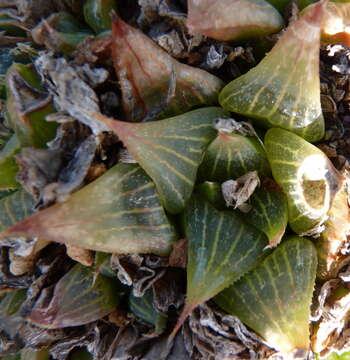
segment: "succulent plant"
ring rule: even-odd
[[[348,348],[350,302],[349,277],[349,178],[345,138],[350,130],[348,115],[348,50],[340,45],[322,48],[319,60],[320,41],[347,43],[348,3],[298,1],[299,8],[306,7],[298,16],[290,0],[188,0],[188,17],[184,1],[139,0],[135,1],[100,0],[72,1],[51,0],[19,1],[0,1],[0,44],[5,45],[0,57],[0,359],[41,360],[175,359],[184,360],[208,358],[303,359],[326,356],[330,352]],[[320,91],[339,110],[335,114],[321,108]],[[261,49],[276,39],[273,49],[256,65]],[[284,20],[290,24],[284,32],[267,38],[284,27]]]

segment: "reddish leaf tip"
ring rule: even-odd
[[[316,26],[320,26],[329,0],[321,0],[311,6],[309,11],[306,13],[305,18],[309,23],[314,25]]]
[[[183,324],[187,318],[191,313],[193,310],[199,303],[195,303],[197,304],[186,304],[173,330],[169,336],[169,340],[168,341],[172,340],[176,335],[178,331]]]

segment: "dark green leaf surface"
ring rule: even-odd
[[[187,287],[187,296],[186,305],[180,318],[177,327],[179,327],[195,306],[211,298],[238,279],[252,268],[265,256],[264,249],[268,245],[267,237],[263,233],[246,223],[237,211],[219,211],[201,198],[194,196],[184,213],[186,236],[188,244]]]
[[[107,30],[111,30],[112,24],[111,15],[112,15],[111,11],[117,12],[117,0],[87,0],[84,5],[83,12],[84,10],[84,17],[87,24],[97,33],[99,33]]]
[[[18,166],[15,160],[14,156],[18,153],[20,149],[20,145],[17,136],[13,135],[0,152],[0,190],[6,190],[15,189],[20,186],[15,179],[15,177],[18,171]]]
[[[11,226],[24,219],[30,215],[34,212],[34,208],[35,202],[31,196],[24,190],[20,189],[14,193],[5,197],[0,200],[0,232]]]
[[[294,236],[285,241],[254,270],[218,295],[215,300],[224,310],[237,316],[247,325],[259,334],[275,348],[284,353],[289,353],[295,350],[309,351],[309,330],[310,308],[314,286],[317,263],[317,253],[311,241]]]
[[[270,167],[264,150],[256,138],[252,137],[247,137],[236,134],[229,134],[220,130],[215,140],[208,146],[202,163],[198,171],[198,177],[203,180],[223,182],[230,179],[235,179],[251,171],[257,170],[260,176],[267,176],[270,172]]]
[[[139,166],[132,164],[121,164],[115,166],[99,178],[75,193],[65,202],[59,203],[37,213],[1,233],[0,237],[13,236],[37,237],[42,239],[72,244],[84,248],[114,253],[153,253],[163,255],[170,252],[172,244],[176,238],[173,227],[169,222],[162,207],[154,184]]]
[[[164,329],[166,325],[167,317],[163,314],[157,311],[154,306],[153,299],[153,293],[151,288],[141,297],[136,297],[131,293],[129,297],[129,307],[132,312],[139,318],[150,324],[154,325],[156,329],[154,330],[158,333],[161,333]]]
[[[266,234],[269,240],[269,246],[273,247],[279,244],[286,229],[288,221],[288,208],[287,199],[285,195],[279,187],[271,181],[271,183],[263,184],[261,188],[257,189],[253,194],[250,199],[251,210],[245,215],[245,220]]]
[[[306,232],[313,228],[322,222],[330,208],[331,203],[336,193],[341,186],[342,178],[325,154],[320,150],[300,137],[286,130],[274,128],[269,130],[266,134],[265,139],[265,148],[271,166],[274,179],[282,188],[288,198],[289,223],[294,232],[301,234]]]
[[[130,26],[119,18],[113,23],[112,30],[113,34],[112,53],[115,69],[121,86],[123,107],[129,120],[134,122],[161,119],[183,113],[200,106],[216,105],[218,101],[218,94],[224,84],[219,78],[201,69],[189,66],[177,61],[141,31]]]
[[[200,184],[196,186],[195,190],[198,195],[207,201],[217,209],[220,210],[226,210],[227,208],[225,201],[223,197],[221,188],[221,184],[216,182],[211,182],[207,181],[205,182]]]
[[[25,289],[22,289],[18,290],[12,291],[5,296],[0,303],[0,318],[8,317],[9,316],[13,315],[17,312],[19,311],[20,307],[26,298],[26,294],[27,290]]]
[[[192,111],[185,114],[163,120],[139,124],[123,122],[111,119],[98,114],[92,114],[98,119],[105,122],[119,137],[132,155],[155,183],[161,199],[167,211],[174,214],[181,212],[184,208],[191,195],[196,177],[198,167],[202,160],[204,152],[210,142],[216,136],[216,131],[212,126],[214,119],[228,117],[229,113],[217,107],[209,107]]]
[[[256,123],[264,127],[280,127],[296,133],[312,143],[319,140],[324,136],[324,121],[321,108],[320,97],[319,62],[320,30],[325,3],[319,2],[314,8],[298,20],[292,23],[279,39],[277,43],[268,55],[254,68],[247,73],[228,84],[221,92],[219,98],[220,104],[226,109],[253,118]]]
[[[92,269],[84,266],[80,264],[76,264],[66,275],[61,278],[55,286],[52,298],[46,306],[35,305],[32,311],[28,316],[28,320],[38,326],[46,328],[59,328],[83,325],[101,318],[112,312],[119,303],[118,284],[117,282],[102,275],[94,273]]]

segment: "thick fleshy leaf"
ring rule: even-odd
[[[263,183],[262,187],[256,190],[250,198],[250,203],[251,209],[245,216],[245,220],[266,234],[269,240],[269,246],[273,247],[279,244],[285,232],[288,221],[288,208],[287,199],[281,188],[271,180],[271,181]]]
[[[347,241],[350,228],[350,211],[348,201],[348,194],[346,190],[346,184],[344,183],[342,187],[335,196],[332,205],[328,214],[328,218],[325,224],[325,229],[317,241],[316,246],[319,260],[317,274],[318,278],[323,280],[332,279],[337,277],[340,264],[344,255],[339,252]]]
[[[0,190],[6,190],[15,189],[20,187],[15,178],[18,171],[18,166],[15,160],[14,155],[18,153],[20,149],[20,145],[17,136],[13,135],[0,152]]]
[[[27,319],[31,322],[38,326],[51,329],[83,325],[104,317],[114,310],[119,303],[120,296],[117,282],[100,274],[95,274],[91,268],[76,264],[71,270],[58,281],[54,288],[52,298],[49,300],[47,291],[42,293]]]
[[[210,107],[196,110],[174,117],[159,121],[137,124],[117,121],[98,114],[91,115],[104,122],[117,134],[133,157],[145,170],[155,183],[166,210],[175,214],[181,212],[191,195],[196,177],[198,167],[202,160],[204,151],[217,133],[212,125],[215,119],[228,117],[229,113],[218,107]]]
[[[2,231],[27,217],[33,213],[35,202],[33,198],[25,190],[21,189],[14,193],[5,197],[0,200],[0,231]]]
[[[203,70],[180,63],[175,60],[165,51],[140,31],[130,26],[118,18],[113,24],[113,32],[112,51],[115,69],[121,85],[123,106],[128,119],[132,121],[150,120],[159,119],[183,113],[195,107],[206,105],[217,105],[218,94],[224,84],[220,79]]]
[[[272,346],[283,353],[289,353],[295,351],[306,353],[309,349],[309,328],[310,308],[315,280],[317,261],[316,251],[311,241],[295,236],[287,239],[254,270],[218,295],[215,300],[224,310],[237,316],[247,325],[260,335]]]
[[[130,311],[134,313],[137,317],[148,323],[149,323],[155,326],[155,333],[161,333],[164,329],[166,325],[167,320],[167,316],[159,312],[155,309],[153,298],[153,293],[151,288],[141,297],[136,297],[131,293],[129,297],[129,305]]]
[[[0,234],[0,238],[17,236],[32,237],[75,245],[83,248],[115,253],[153,253],[161,255],[168,254],[175,239],[174,229],[170,224],[161,205],[154,184],[139,166],[132,164],[118,164],[96,180],[75,193],[65,202],[60,203],[39,212],[9,228]]]
[[[280,127],[296,133],[311,142],[319,141],[324,135],[324,120],[322,114],[320,97],[319,62],[320,32],[325,5],[325,2],[319,2],[302,17],[291,24],[268,55],[255,67],[247,73],[228,84],[221,92],[219,97],[220,105],[229,110],[253,118],[256,123],[264,127]]]
[[[197,305],[210,299],[250,270],[265,256],[264,249],[268,243],[265,234],[246,223],[238,212],[232,210],[228,211],[218,211],[211,205],[199,197],[194,196],[184,212],[185,232],[188,243],[187,288],[186,304],[175,330],[176,331],[190,313]]]
[[[216,1],[208,0],[188,0],[188,15],[187,26],[191,34],[201,34],[215,39],[224,41],[245,39],[255,37],[262,37],[278,31],[284,26],[283,18],[275,8],[265,0],[239,0],[235,1],[229,0],[220,0]]]
[[[196,186],[195,190],[198,195],[207,201],[217,209],[220,210],[226,210],[227,208],[222,192],[221,184],[216,182],[211,182],[207,181],[205,182],[200,184]]]
[[[74,17],[68,13],[64,12],[59,12],[53,14],[39,24],[32,30],[31,34],[35,42],[41,45],[45,45],[49,49],[55,51],[60,51],[66,55],[70,55],[75,50],[77,45],[89,36],[94,35]]]
[[[257,139],[257,138],[219,131],[215,140],[208,146],[202,163],[198,171],[198,177],[203,180],[223,182],[230,179],[235,179],[251,171],[257,170],[260,176],[267,176],[270,172],[270,168],[265,151]]]
[[[342,181],[342,177],[338,172],[324,153],[316,147],[306,141],[302,138],[288,131],[281,129],[273,128],[266,133],[265,140],[265,148],[271,166],[274,179],[280,185],[287,196],[289,213],[289,223],[294,232],[301,234],[314,230],[325,221],[326,216],[329,210],[333,199],[335,195],[340,188]]]
[[[117,12],[117,0],[87,0],[84,5],[83,12],[84,10],[84,17],[87,24],[97,33],[99,33],[107,30],[111,30],[112,24],[111,13],[112,11]]]
[[[53,122],[46,122],[45,116],[55,111],[51,102],[51,97],[46,93],[42,89],[39,78],[33,69],[31,65],[16,64],[15,62],[9,69],[6,75],[7,99],[7,112],[9,116],[10,124],[17,136],[21,146],[45,147],[47,142],[53,138],[55,134],[57,125]]]

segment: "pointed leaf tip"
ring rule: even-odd
[[[219,96],[219,102],[225,108],[252,118],[255,122],[266,128],[279,127],[293,132],[311,142],[319,141],[324,136],[324,121],[322,113],[320,97],[319,60],[320,32],[324,10],[324,3],[316,4],[309,14],[305,14],[299,19],[292,23],[283,34],[271,51],[258,65],[247,73],[228,84],[221,92]]]
[[[263,262],[237,282],[218,295],[215,299],[218,305],[228,312],[238,316],[241,320],[264,338],[274,348],[284,353],[291,353],[295,351],[309,351],[309,329],[310,309],[315,281],[317,262],[317,253],[311,241],[295,236],[293,236],[283,241]]]
[[[124,110],[129,120],[135,122],[159,119],[183,113],[199,106],[217,104],[218,94],[224,84],[219,78],[203,70],[186,65],[175,60],[165,51],[139,30],[132,27],[119,18],[113,24],[112,56],[116,73],[119,79],[122,93],[122,101]]]
[[[196,110],[174,117],[158,121],[143,123],[130,123],[111,120],[100,115],[96,117],[105,122],[117,134],[133,157],[153,180],[156,186],[163,204],[167,211],[174,214],[181,212],[184,208],[192,193],[197,174],[197,170],[202,160],[204,152],[217,133],[212,125],[215,119],[229,117],[229,113],[219,107],[209,107]]]
[[[186,304],[176,327],[177,330],[196,306],[208,300],[253,268],[265,256],[264,249],[268,243],[265,234],[245,223],[239,213],[235,211],[218,211],[210,204],[197,196],[193,196],[184,213],[186,237],[188,241],[187,290]]]
[[[165,255],[169,253],[176,236],[174,229],[170,223],[162,207],[154,184],[141,168],[137,165],[119,163],[96,180],[75,193],[66,201],[52,206],[35,214],[0,233],[0,237],[11,237],[15,236],[36,237],[47,240],[76,245],[82,248],[115,253],[153,253],[161,255]]]

